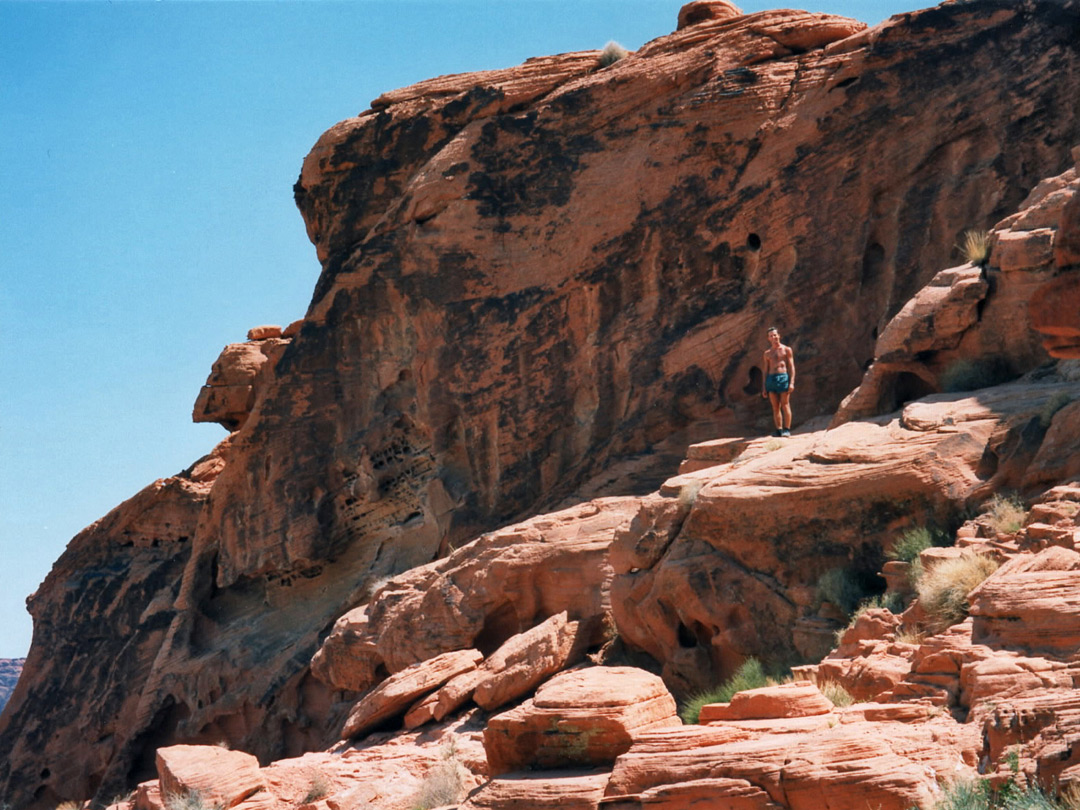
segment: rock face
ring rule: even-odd
[[[0,712],[1,714],[12,693],[20,676],[25,660],[26,659],[0,659]]]
[[[507,70],[440,78],[382,95],[366,113],[330,128],[304,162],[295,197],[324,268],[310,307],[300,325],[252,332],[249,342],[225,350],[198,402],[197,415],[236,429],[208,459],[142,492],[75,538],[32,600],[36,634],[23,678],[0,722],[0,795],[20,806],[115,795],[154,774],[152,750],[168,744],[227,742],[267,760],[329,745],[360,690],[437,653],[474,647],[485,654],[563,610],[596,616],[596,594],[573,590],[610,575],[595,557],[581,574],[559,574],[538,591],[494,585],[463,610],[466,619],[452,643],[379,635],[378,581],[430,563],[486,532],[554,507],[615,461],[720,421],[760,421],[761,331],[775,321],[800,360],[799,418],[828,413],[862,376],[881,328],[941,268],[963,229],[1005,217],[1039,179],[1063,171],[1068,148],[1080,140],[1080,110],[1059,102],[1080,90],[1076,1],[1017,4],[979,0],[907,14],[869,31],[851,19],[789,11],[739,15],[726,3],[702,4],[678,29],[603,70],[596,51],[541,58]],[[663,661],[672,684],[722,673],[810,605],[809,581],[859,548],[872,549],[914,509],[936,517],[970,495],[1023,476],[1035,446],[1019,425],[1043,393],[1025,389],[989,406],[944,399],[885,420],[795,442],[768,463],[732,461],[722,480],[677,480],[619,546],[621,558],[648,562],[618,569],[616,616],[632,643]],[[1054,223],[1017,221],[1000,249],[1014,277],[1042,285],[1067,273],[1077,242],[1049,236]],[[1065,354],[1074,334],[1055,292],[1035,301],[1032,318]],[[311,658],[342,613],[366,607],[358,648],[344,644],[312,665]],[[923,798],[924,781],[857,793],[875,804]],[[750,493],[760,488],[769,506],[759,542],[749,536]],[[815,519],[811,508],[857,509],[860,519]],[[1017,356],[1042,358],[1042,346],[1017,333]],[[951,303],[955,330],[971,315],[962,296]],[[1056,228],[1077,213],[1066,203]],[[846,494],[824,471],[846,480]]]

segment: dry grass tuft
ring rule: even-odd
[[[844,707],[849,706],[856,702],[852,694],[842,685],[835,681],[829,680],[819,684],[819,689],[825,697],[829,699],[835,707]]]
[[[998,568],[999,562],[982,554],[969,554],[961,557],[945,560],[924,572],[916,585],[919,600],[929,619],[931,627],[936,630],[944,629],[963,620],[968,612],[967,594]]]
[[[605,68],[619,61],[629,55],[629,51],[618,43],[613,41],[609,41],[602,50],[599,62],[599,68]]]
[[[990,528],[996,532],[1006,534],[1011,534],[1020,530],[1028,513],[1021,498],[1016,493],[1000,493],[993,496],[990,501],[986,513]]]
[[[985,230],[972,229],[964,232],[961,243],[957,246],[966,261],[975,266],[983,266],[988,262],[990,251],[989,233]]]

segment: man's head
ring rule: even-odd
[[[774,325],[767,330],[767,337],[771,345],[775,347],[780,344],[780,337],[777,329]]]

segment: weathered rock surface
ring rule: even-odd
[[[612,574],[606,555],[615,532],[629,522],[637,508],[637,498],[608,498],[582,504],[494,531],[453,552],[449,557],[413,570],[383,584],[369,604],[343,615],[313,660],[313,673],[338,689],[363,690],[375,683],[381,670],[393,672],[451,650],[475,648],[490,655],[508,639],[563,611],[574,622],[585,622],[587,632],[598,631],[609,604],[606,585]]]
[[[658,676],[629,667],[590,667],[563,673],[544,683],[532,698],[515,708],[491,718],[483,732],[490,773],[494,775],[534,769],[580,768],[613,764],[617,757],[629,749],[635,735],[650,729],[681,725],[674,700]]]
[[[1076,1],[1013,4],[980,0],[899,16],[870,31],[846,19],[791,11],[709,15],[599,71],[596,51],[541,58],[512,69],[438,79],[382,95],[369,111],[326,132],[305,162],[295,195],[324,269],[303,324],[259,339],[273,349],[261,364],[250,346],[222,363],[220,401],[200,404],[235,430],[209,461],[146,490],[76,538],[34,598],[35,638],[24,676],[0,722],[0,792],[17,805],[49,806],[63,799],[108,798],[153,775],[151,752],[166,744],[227,741],[266,760],[326,746],[355,696],[310,676],[310,658],[338,616],[367,602],[379,580],[413,569],[481,534],[558,504],[614,461],[718,420],[765,420],[760,400],[760,327],[777,320],[800,360],[799,418],[828,413],[863,375],[877,333],[941,267],[963,229],[1003,218],[1038,179],[1063,171],[1067,148],[1080,140],[1080,110],[1058,102],[1080,90]],[[664,662],[670,683],[722,674],[813,604],[812,583],[823,568],[861,559],[918,512],[936,515],[966,498],[1021,481],[1044,435],[1028,425],[1035,396],[1014,388],[1015,407],[995,402],[982,411],[946,398],[895,418],[793,442],[705,479],[692,509],[659,506],[652,539],[625,541],[626,557],[662,558],[647,569],[619,571],[627,638]],[[1042,284],[1074,274],[1073,203],[1055,208],[1071,179],[1042,187],[1029,221],[1008,222],[1000,253],[1007,260],[980,311],[980,324],[1029,301]],[[528,586],[477,607],[452,645],[402,634],[402,661],[378,633],[346,677],[372,683],[438,653],[475,647],[485,653],[563,609],[574,622],[584,594],[551,609]],[[1029,334],[967,328],[957,350],[1041,361],[1044,349]],[[1074,328],[1053,304],[1069,285],[1029,311],[1066,357]],[[859,782],[858,801],[925,797],[901,761],[897,783]],[[750,492],[759,488],[766,512],[750,510]],[[844,519],[816,509],[852,509],[861,519]],[[671,502],[694,478],[660,494]]]
[[[207,805],[232,808],[266,787],[257,759],[249,754],[213,746],[178,745],[157,749],[156,765],[159,776],[159,792],[165,797],[200,796]]]
[[[667,507],[647,500],[641,516],[616,538],[611,557],[616,575],[612,588],[613,613],[622,638],[664,663],[664,679],[677,690],[701,689],[728,676],[747,655],[775,656],[791,643],[790,626],[814,609],[816,584],[829,569],[848,569],[872,584],[883,561],[882,551],[911,521],[947,523],[971,498],[986,490],[988,481],[1003,487],[1019,485],[1043,435],[1029,429],[1047,403],[1058,396],[1080,397],[1078,384],[1059,379],[1036,384],[1015,383],[973,394],[938,395],[911,403],[889,419],[846,424],[830,431],[795,436],[772,449],[672,479],[659,492]]]
[[[273,365],[281,356],[288,341],[281,339],[280,327],[263,326],[249,330],[248,342],[227,345],[213,365],[211,373],[197,398],[193,411],[193,422],[218,422],[232,432],[242,426],[255,406],[258,392],[262,390],[260,383],[260,372],[268,361]]]
[[[20,658],[18,659],[0,659],[0,714],[2,712],[16,686],[17,680],[18,682],[25,660]]]
[[[844,400],[832,423],[891,411],[909,400],[945,389],[964,390],[988,387],[1027,371],[1052,357],[1067,359],[1079,356],[1073,346],[1080,338],[1077,314],[1080,309],[1080,255],[1053,249],[1056,239],[1070,245],[1080,238],[1080,178],[1075,167],[1036,186],[1021,206],[1021,210],[1001,221],[989,235],[990,252],[986,268],[965,265],[938,273],[927,286],[917,293],[885,327],[875,347],[875,359],[858,388]]]

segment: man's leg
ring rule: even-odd
[[[790,404],[790,392],[785,392],[779,395],[779,409],[782,415],[782,425],[777,425],[785,430],[790,430],[792,422],[792,414]]]
[[[769,399],[772,407],[774,424],[777,432],[779,432],[783,426],[782,422],[781,401],[781,395],[774,392],[769,392]]]

